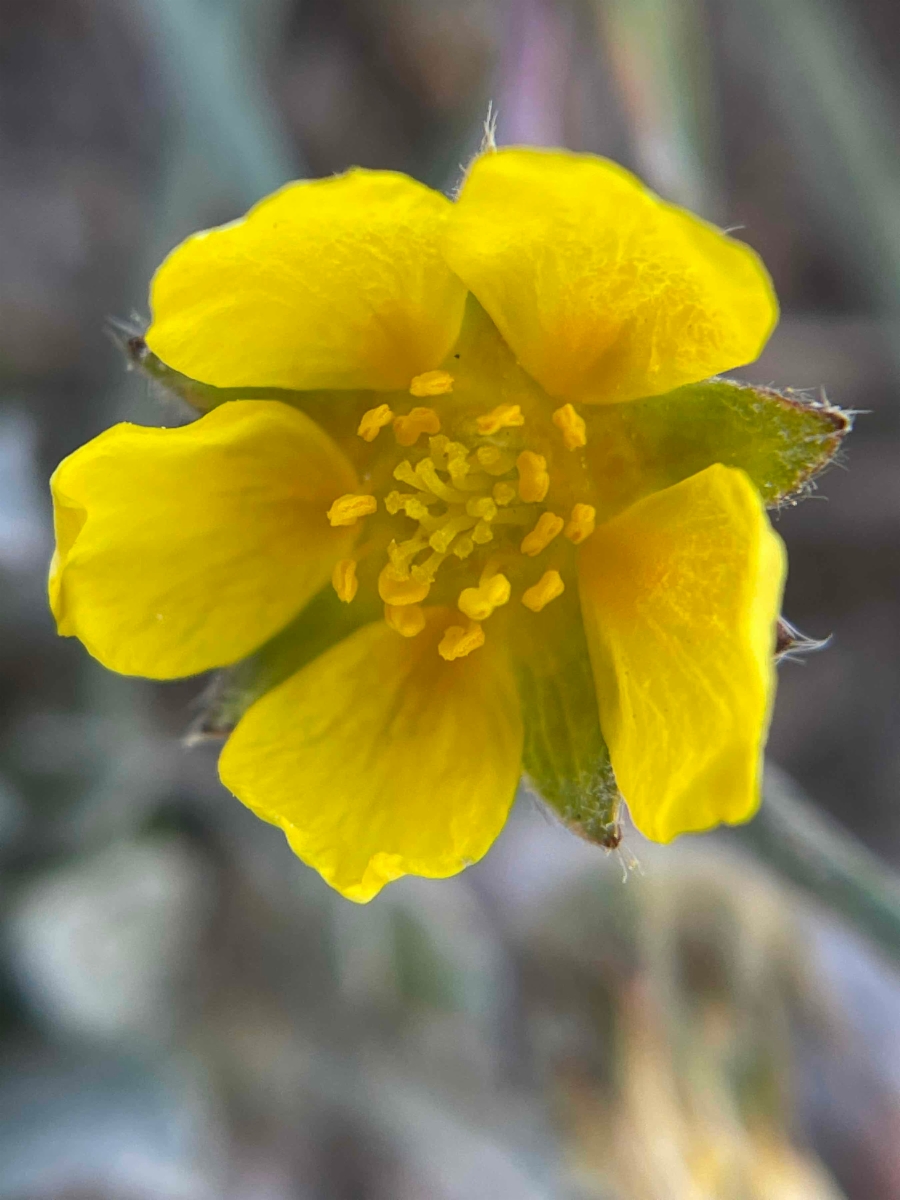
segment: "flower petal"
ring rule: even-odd
[[[501,645],[491,639],[474,654],[448,663],[438,656],[437,645],[453,614],[430,608],[426,630],[413,639],[402,638],[382,622],[362,628],[255,703],[242,718],[220,756],[222,782],[262,818],[282,827],[294,852],[347,898],[367,902],[387,883],[407,873],[439,878],[452,875],[483,856],[505,823],[519,777],[523,736],[515,685]]]
[[[444,196],[401,174],[356,169],[338,177],[292,183],[256,205],[243,219],[193,236],[174,249],[156,273],[150,294],[154,320],[145,338],[151,350],[169,366],[199,381],[221,387],[265,386],[295,389],[407,389],[413,377],[437,366],[457,339],[466,291],[441,258],[439,240],[452,206]]]
[[[680,833],[749,820],[758,806],[761,757],[774,689],[773,650],[785,568],[783,544],[772,530],[756,490],[743,472],[717,464],[663,491],[645,498],[596,530],[579,551],[582,602],[603,727],[617,781],[637,827],[648,837],[664,843]]]
[[[491,315],[521,364],[552,396],[605,404],[658,394],[756,359],[776,323],[777,305],[769,276],[754,251],[684,210],[663,202],[617,164],[588,155],[513,148],[483,155],[475,161],[462,190],[447,234],[447,260]]]
[[[275,401],[233,401],[182,428],[160,429],[120,423],[64,459],[51,480],[56,518],[57,550],[51,572],[50,595],[60,634],[79,637],[93,656],[115,671],[163,679],[184,676],[240,660],[284,626],[327,581],[335,561],[344,555],[356,531],[331,528],[324,513],[335,497],[355,487],[355,474],[337,446],[313,421],[295,409]]]

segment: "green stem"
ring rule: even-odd
[[[768,765],[765,780],[765,802],[753,822],[734,830],[741,844],[765,864],[807,892],[860,930],[894,961],[900,963],[900,881],[895,873],[851,834],[815,807],[785,773]]]

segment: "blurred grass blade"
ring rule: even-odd
[[[762,85],[771,96],[801,164],[806,168],[817,200],[833,221],[836,252],[848,256],[851,269],[864,268],[869,291],[890,311],[900,312],[900,150],[897,133],[900,117],[897,102],[883,74],[875,52],[847,6],[838,0],[732,0],[734,16],[752,27],[753,37],[747,40],[756,50]]]
[[[757,818],[734,831],[743,846],[793,884],[812,894],[816,899],[862,932],[896,963],[900,965],[900,882],[894,872],[865,848],[849,830],[845,830],[817,809],[784,772],[768,763],[765,778],[765,799]]]
[[[597,13],[633,137],[642,172],[662,193],[713,220],[720,215],[722,206],[716,183],[717,110],[705,9],[702,0],[597,0]]]

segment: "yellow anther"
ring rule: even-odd
[[[481,545],[489,543],[493,538],[493,533],[490,523],[484,520],[480,520],[475,526],[471,534],[472,540],[477,544]]]
[[[593,505],[578,503],[573,507],[570,519],[564,531],[565,537],[573,543],[578,544],[583,541],[593,533],[595,528],[596,511]]]
[[[538,613],[549,603],[564,592],[565,586],[559,572],[551,569],[547,571],[535,585],[525,591],[522,597],[522,603],[533,612]]]
[[[519,483],[518,487],[519,495],[524,502],[539,502],[545,499],[549,486],[549,475],[546,468],[546,459],[542,455],[529,451],[522,451],[516,460],[516,464],[519,474]]]
[[[585,446],[587,442],[585,421],[576,411],[571,403],[568,403],[553,412],[552,421],[562,433],[564,443],[567,449],[572,450]]]
[[[507,577],[500,572],[481,582],[479,590],[486,595],[495,608],[506,604],[510,598],[511,590],[511,584]]]
[[[418,603],[426,598],[430,589],[430,582],[407,576],[399,569],[389,562],[381,571],[378,581],[378,592],[384,602],[393,606],[404,606]]]
[[[530,556],[535,556],[545,549],[564,528],[564,519],[551,512],[545,512],[541,516],[533,530],[526,535],[520,546],[521,553]]]
[[[335,565],[332,575],[332,585],[340,601],[350,603],[354,598],[358,589],[358,582],[356,574],[356,562],[352,559],[342,559]]]
[[[497,476],[504,474],[511,470],[515,464],[515,460],[511,454],[494,446],[481,446],[476,451],[476,458],[481,467],[490,475]]]
[[[466,656],[484,644],[485,638],[481,625],[471,620],[467,628],[460,626],[454,625],[447,628],[438,647],[438,652],[445,660],[449,661]]]
[[[496,608],[507,603],[511,593],[510,581],[502,574],[496,574],[476,588],[472,587],[464,589],[458,597],[458,607],[463,614],[474,621],[482,621],[490,617]]]
[[[426,397],[442,395],[453,391],[453,377],[449,372],[442,370],[432,370],[416,376],[412,380],[409,387],[409,393],[416,397]]]
[[[375,512],[377,508],[377,499],[372,495],[346,494],[335,501],[327,513],[328,520],[332,526],[354,526],[359,518]]]
[[[467,536],[462,536],[457,539],[452,548],[452,553],[457,557],[462,560],[471,555],[474,550],[475,545],[471,537]]]
[[[357,431],[358,436],[368,442],[372,442],[377,436],[381,429],[391,423],[395,415],[387,404],[382,404],[365,412],[360,421]]]
[[[524,425],[524,418],[519,405],[509,404],[500,404],[489,413],[477,418],[476,423],[478,432],[483,435],[490,435],[496,433],[502,428],[518,427]]]
[[[466,511],[469,515],[491,521],[497,514],[497,507],[494,501],[489,497],[477,497],[466,502]]]
[[[514,484],[506,482],[499,482],[493,486],[492,493],[493,498],[498,505],[503,506],[509,505],[517,496],[517,490]]]
[[[433,409],[425,407],[415,407],[408,414],[395,417],[393,423],[394,432],[397,442],[403,447],[413,446],[421,434],[436,434],[440,432],[441,425],[439,416]]]
[[[401,606],[385,604],[384,609],[384,618],[389,627],[405,637],[411,638],[420,633],[425,626],[426,620],[424,612],[420,605],[416,604]]]

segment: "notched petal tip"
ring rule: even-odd
[[[388,882],[406,873],[436,878],[454,874],[484,855],[502,826],[513,799],[521,767],[522,729],[519,705],[505,656],[489,642],[479,653],[448,664],[437,654],[437,646],[453,614],[443,608],[425,608],[426,628],[413,638],[400,637],[383,622],[360,629],[258,700],[244,715],[222,753],[219,770],[223,783],[258,815],[283,829],[295,853],[348,899],[366,903]]]

